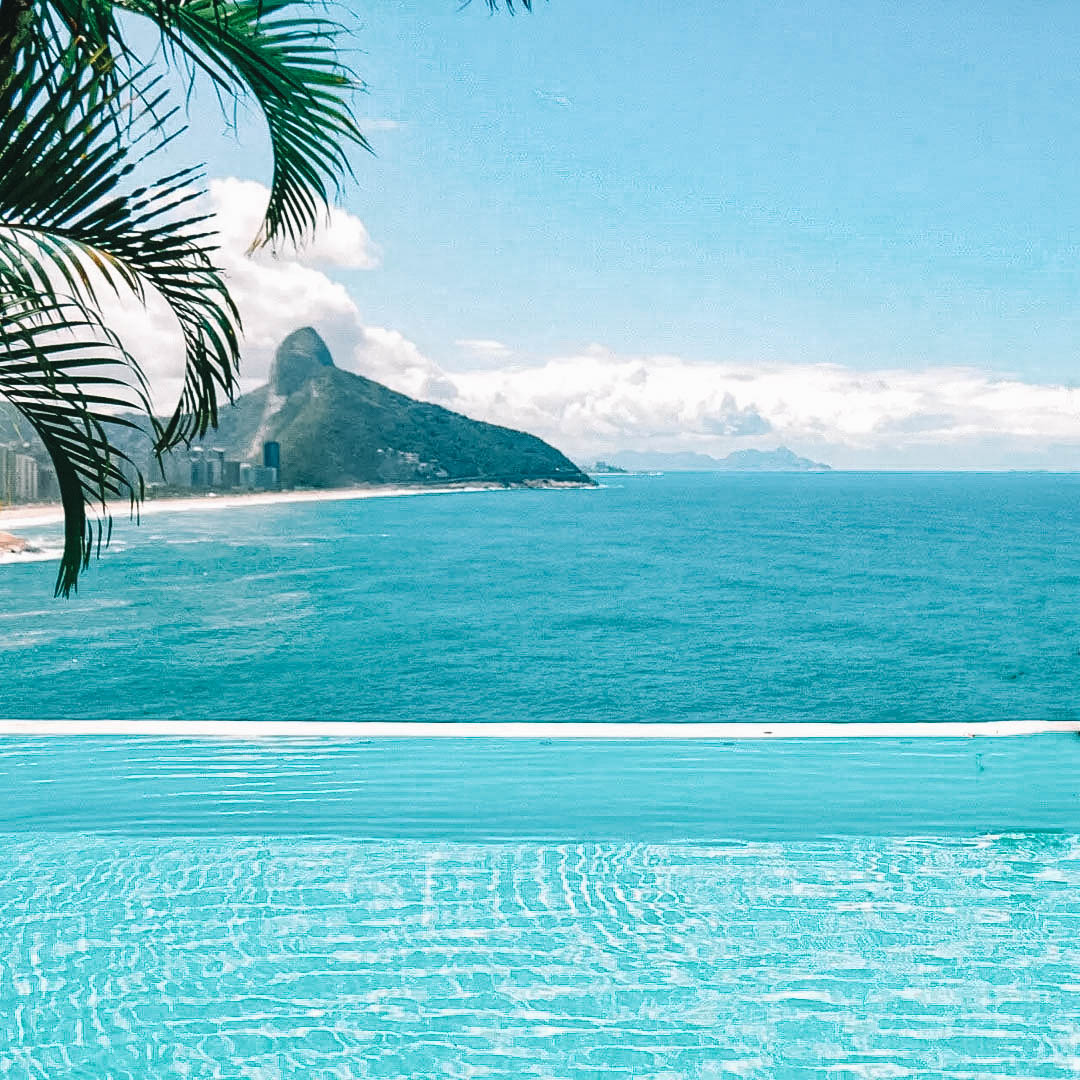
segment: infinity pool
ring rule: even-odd
[[[1075,735],[1008,739],[729,744],[275,741],[227,742],[100,738],[0,739],[0,1075],[7,1077],[535,1077],[539,1078],[1074,1077],[1080,1069],[1080,786]]]

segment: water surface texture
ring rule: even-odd
[[[84,737],[0,739],[0,1076],[321,1078],[534,1077],[549,1080],[854,1077],[1071,1077],[1080,1065],[1080,745],[1074,734],[1022,738],[629,743],[568,740],[232,741]]]
[[[0,832],[107,832],[143,836],[238,834],[425,840],[520,841],[710,842],[719,839],[813,839],[828,835],[963,836],[1004,831],[1080,833],[1080,736],[1063,734],[1001,739],[702,741],[491,740],[487,739],[194,741],[137,737],[0,738]]]
[[[0,738],[0,1078],[413,1080],[424,1077],[560,1080],[1066,1079],[1080,1074],[1080,738],[1071,734],[989,739],[602,742],[597,739],[320,740],[308,737],[272,740],[25,736]],[[92,570],[77,601],[52,602],[50,565],[0,566],[0,714],[15,717],[428,721],[800,722],[1076,720],[1080,644],[1080,479],[1070,476],[820,476],[632,477],[599,491],[503,492],[153,516]]]
[[[85,577],[80,598],[66,604],[51,601],[52,564],[1,566],[0,714],[12,717],[147,717],[467,721],[746,721],[1074,720],[1080,716],[1080,477],[1069,475],[678,475],[621,479],[598,491],[480,493],[298,505],[149,517],[141,527],[121,526],[121,543]]]
[[[104,838],[76,835],[0,836],[0,1076],[19,1077],[361,1078],[482,1077],[570,1080],[750,1077],[771,1080],[837,1077],[1072,1078],[1080,1065],[1080,843],[1077,837],[1008,836],[954,840],[880,838],[712,845],[365,843],[259,838]]]

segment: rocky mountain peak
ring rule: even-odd
[[[299,389],[311,378],[327,367],[334,367],[333,360],[326,344],[318,333],[311,327],[302,327],[289,334],[281,343],[276,351],[269,379],[270,385],[275,394],[287,397]]]

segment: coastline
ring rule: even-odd
[[[210,511],[291,503],[324,502],[362,499],[509,490],[583,488],[583,484],[548,480],[544,483],[512,485],[493,483],[480,483],[433,485],[373,485],[342,488],[197,495],[146,499],[138,508],[139,517],[166,512]],[[0,532],[57,524],[63,521],[63,509],[60,503],[47,503],[0,509]],[[116,519],[126,515],[127,506],[110,508]]]

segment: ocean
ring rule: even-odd
[[[1076,722],[1080,640],[1080,476],[876,474],[611,477],[597,490],[488,492],[153,515],[92,566],[75,601],[51,600],[52,565],[38,561],[0,566],[0,718],[235,721],[228,737],[9,734],[0,738],[0,1077],[406,1080],[427,1076],[551,1080],[1073,1078],[1080,1066],[1080,740],[1072,733],[996,738],[665,739],[332,739],[302,734],[308,721],[628,723],[842,724]],[[244,721],[296,721],[290,738],[242,738]]]
[[[115,547],[93,564],[72,602],[51,600],[52,563],[0,566],[0,716],[413,721],[683,722],[1080,720],[1080,475],[823,473],[803,475],[689,474],[608,479],[599,490],[481,492],[148,516],[140,527],[119,522]]]

